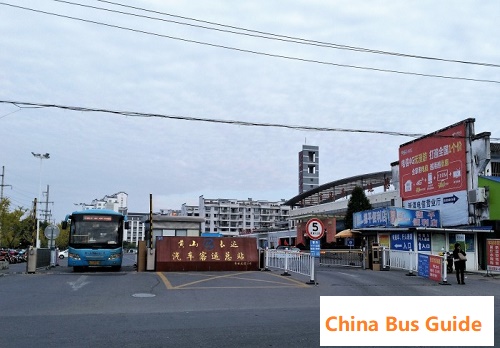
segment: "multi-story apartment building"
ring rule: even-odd
[[[251,233],[261,230],[276,230],[290,227],[289,226],[290,207],[283,204],[285,200],[275,202],[247,199],[248,200],[226,199],[208,199],[200,196],[199,201],[198,212],[199,216],[206,218],[201,227],[203,232],[214,233],[218,233],[227,236],[234,236]],[[191,209],[187,206],[183,207],[186,213],[196,214],[196,209]]]
[[[128,194],[124,192],[119,192],[114,194],[105,196],[101,199],[95,199],[89,204],[84,203],[80,203],[82,210],[95,209],[107,209],[122,213],[126,215],[127,213],[127,206]]]
[[[192,205],[188,205],[185,203],[184,203],[181,208],[180,215],[183,216],[193,216],[195,217],[200,216],[199,211],[199,207],[197,206]]]
[[[146,235],[144,234],[146,233],[144,220],[149,217],[149,213],[128,213],[127,218],[129,222],[129,229],[125,230],[124,237],[124,241],[134,244],[136,246],[138,246],[138,242],[145,240]]]

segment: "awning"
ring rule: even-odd
[[[347,229],[343,230],[343,231],[336,233],[335,238],[346,238],[359,237],[361,234],[361,232],[357,230]]]
[[[491,226],[472,226],[470,227],[465,227],[461,228],[457,227],[444,228],[432,227],[410,227],[406,228],[390,227],[379,227],[361,228],[357,229],[358,231],[365,232],[411,232],[415,231],[420,232],[446,233],[444,232],[453,233],[457,233],[461,234],[466,233],[495,233]]]

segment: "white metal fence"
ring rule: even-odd
[[[418,271],[418,253],[414,251],[390,250],[383,247],[381,256],[382,258],[382,266],[384,266],[396,269],[408,270],[411,273]]]
[[[274,268],[281,269],[284,271],[283,275],[289,275],[289,272],[300,274],[310,277],[309,284],[315,284],[315,279],[314,258],[311,254],[291,251],[287,250],[283,250],[267,249],[265,252],[265,269]]]

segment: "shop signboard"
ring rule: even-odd
[[[441,227],[440,212],[436,210],[414,210],[396,207],[385,207],[387,208],[382,208],[353,213],[353,222],[354,228],[381,227],[400,227],[404,228],[409,227]]]

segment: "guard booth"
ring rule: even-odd
[[[376,271],[380,271],[381,267],[381,248],[378,242],[373,242],[371,248],[371,252],[372,270]]]

